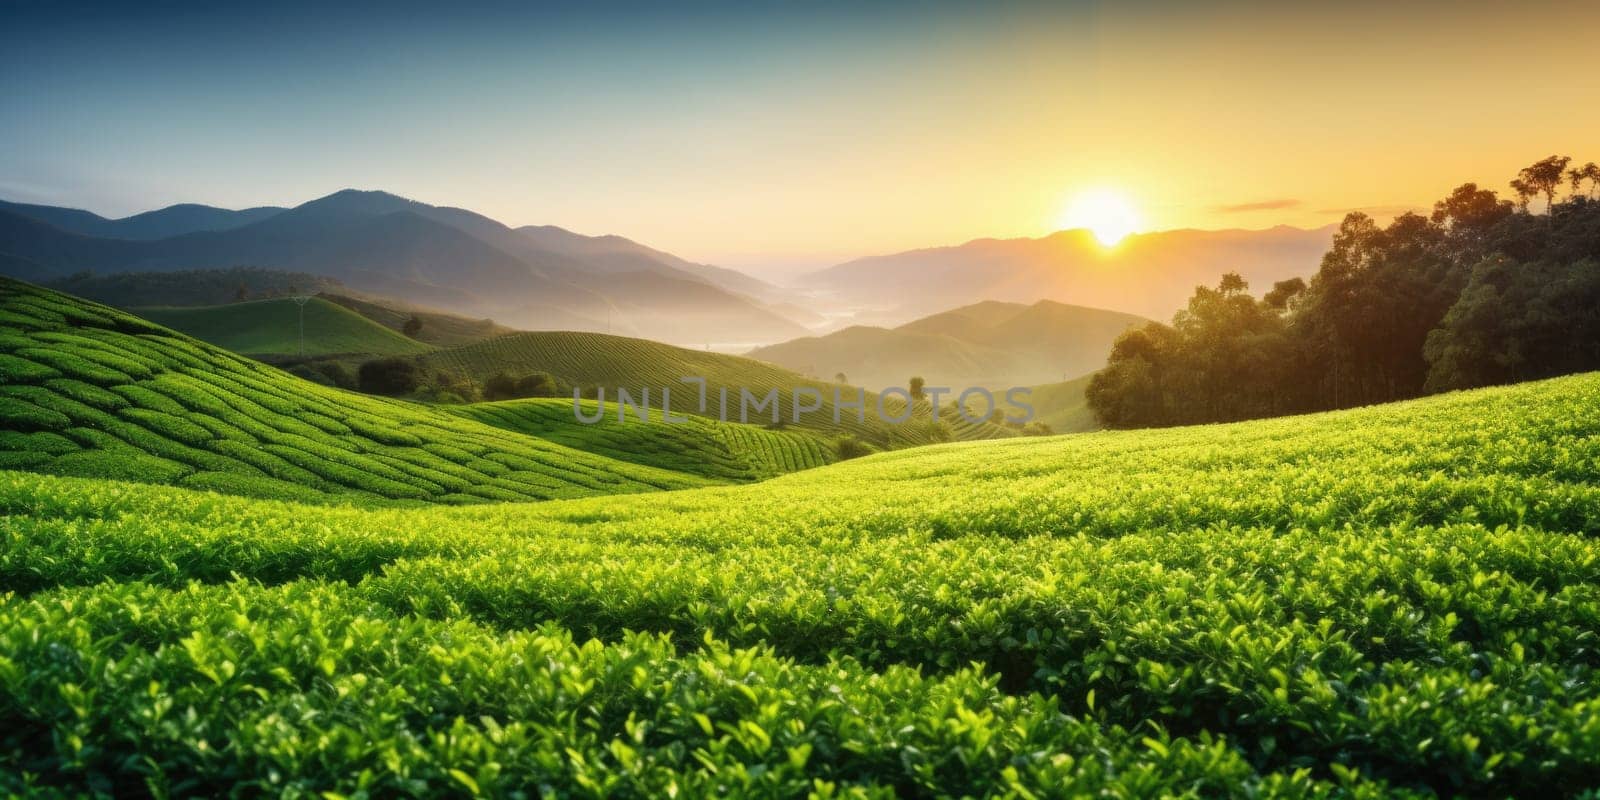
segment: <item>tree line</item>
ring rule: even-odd
[[[1551,156],[1523,169],[1511,183],[1514,200],[1467,182],[1436,203],[1430,215],[1402,214],[1385,227],[1360,212],[1346,215],[1313,278],[1281,281],[1256,299],[1238,274],[1225,274],[1215,287],[1200,287],[1169,324],[1152,323],[1125,333],[1115,343],[1105,368],[1091,379],[1086,397],[1100,421],[1111,427],[1142,427],[1227,421],[1379,403],[1443,391],[1543,378],[1600,368],[1600,169],[1593,161],[1578,167],[1566,156]]]

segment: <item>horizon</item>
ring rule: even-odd
[[[620,235],[687,259],[770,276],[818,269],[863,257],[988,238],[1038,238],[1057,230],[1074,197],[1104,189],[1125,197],[1140,219],[1135,230],[1321,228],[1358,209],[1379,219],[1427,206],[1466,179],[1506,195],[1505,182],[1534,157],[1581,150],[1600,124],[1600,110],[1586,104],[1583,48],[1549,47],[1507,55],[1491,46],[1515,11],[1485,3],[1423,4],[1381,14],[1375,2],[1287,9],[1246,1],[1197,10],[1180,4],[1018,3],[979,11],[951,5],[787,8],[625,6],[606,9],[359,7],[330,11],[294,4],[266,9],[210,9],[179,2],[137,12],[94,3],[8,9],[1,50],[0,194],[21,202],[84,208],[112,218],[188,201],[226,208],[294,204],[323,195],[330,174],[351,185],[382,186],[423,202],[467,208],[506,223]],[[1579,2],[1541,2],[1542,21],[1581,41],[1600,33],[1600,17]]]
[[[985,242],[1036,241],[1064,234],[1094,235],[1085,227],[1066,227],[1045,231],[1036,235],[998,236],[981,235],[956,241],[931,243],[896,251],[864,253],[846,257],[836,262],[810,265],[791,270],[777,268],[766,272],[710,262],[698,262],[713,266],[738,269],[765,280],[797,279],[805,274],[868,259],[926,251],[952,249]],[[423,202],[403,193],[385,190],[347,187],[289,205],[259,204],[230,208],[201,202],[183,201],[113,216],[92,208],[68,205],[56,207],[85,212],[113,221],[184,206],[206,207],[235,212],[261,208],[277,208],[287,211],[308,203],[349,192],[385,194],[405,200]],[[1335,221],[1321,225],[1305,226],[1280,223],[1258,226],[1236,226],[1211,228],[1183,227],[1131,231],[1126,238],[1132,239],[1162,234],[1183,233],[1259,233],[1283,229],[1304,232],[1320,231],[1335,228],[1339,222]],[[532,227],[554,228],[589,238],[615,237],[656,249],[663,249],[621,231],[581,231],[547,223],[506,221],[484,214],[488,218],[513,229]],[[477,213],[476,209],[453,203],[427,203],[439,207],[451,207]],[[0,196],[0,202],[42,205],[12,198]],[[1108,256],[1114,256],[1121,248],[1119,244],[1103,247]],[[682,254],[663,251],[684,258]]]

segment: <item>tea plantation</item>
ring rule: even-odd
[[[457,503],[541,499],[677,488],[707,484],[704,478],[616,460],[505,431],[419,404],[382,399],[321,387],[118,311],[8,279],[0,279],[0,468],[162,483],[248,495],[322,501],[427,501]],[[337,314],[355,315],[328,303]]]
[[[254,356],[291,356],[301,353],[300,320],[301,310],[292,299],[280,298],[202,307],[133,309],[140,317],[234,352]],[[378,356],[410,355],[428,352],[432,348],[346,308],[322,298],[313,297],[304,306],[304,356],[321,356],[355,354]]]
[[[594,400],[581,400],[577,410],[587,419],[599,419],[590,424],[576,424],[573,399],[539,398],[474,404],[450,408],[451,412],[492,425],[604,456],[732,482],[757,480],[830,463],[835,458],[826,440],[807,432],[767,429],[751,424],[723,423],[699,416],[674,414],[674,422],[667,422],[658,408],[643,412],[631,406],[622,410],[610,400],[603,408]]]
[[[1357,410],[1233,425],[972,442],[885,453],[743,486],[465,507],[377,508],[317,506],[99,479],[0,471],[0,736],[0,791],[76,794],[370,796],[1188,796],[1193,797],[1578,796],[1600,784],[1600,374],[1580,376]],[[49,386],[65,368],[21,348],[0,362],[29,386]],[[41,297],[16,306],[8,326],[41,325],[69,311]],[[195,357],[158,334],[111,318],[96,328]],[[539,429],[529,408],[510,403],[497,424]],[[30,428],[71,441],[72,422]]]
[[[482,379],[499,372],[548,372],[565,384],[588,389],[603,388],[608,406],[615,401],[617,389],[626,388],[637,401],[644,389],[650,389],[649,403],[654,409],[662,406],[661,387],[669,388],[671,407],[681,414],[696,414],[724,421],[741,421],[740,389],[746,389],[759,400],[770,390],[776,390],[781,420],[793,422],[794,390],[803,386],[816,390],[822,399],[821,409],[803,413],[795,427],[827,437],[854,434],[884,449],[926,444],[943,440],[935,435],[927,402],[919,402],[917,416],[895,426],[881,421],[873,395],[867,393],[865,414],[848,405],[863,397],[859,388],[818,381],[762,361],[718,353],[692,350],[646,340],[602,334],[546,331],[513,333],[480,342],[426,354],[419,359],[426,368],[453,370]],[[966,440],[1011,437],[1015,432],[985,420],[974,423],[948,410],[940,415],[950,438]],[[905,411],[902,398],[889,396],[883,417],[898,418]],[[704,378],[708,392],[702,407],[697,384],[679,382],[684,377]],[[748,423],[771,422],[771,406],[764,411],[750,410]],[[833,401],[836,388],[842,402],[837,409]],[[720,396],[727,389],[726,409]],[[1006,413],[1018,412],[1002,406]]]

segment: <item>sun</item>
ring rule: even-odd
[[[1141,223],[1138,214],[1129,200],[1121,193],[1108,189],[1095,189],[1085,191],[1075,196],[1060,219],[1060,227],[1066,229],[1087,229],[1103,246],[1112,247],[1139,229]]]

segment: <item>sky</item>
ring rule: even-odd
[[[1358,208],[1382,218],[1430,203],[1468,179],[1502,190],[1518,168],[1553,152],[1600,161],[1600,82],[1592,62],[1600,33],[1600,6],[1592,2],[1336,2],[779,3],[355,4],[330,11],[321,4],[47,3],[0,0],[0,199],[80,207],[114,217],[184,201],[224,206],[292,205],[345,188],[382,189],[421,201],[470,208],[512,225],[553,224],[588,234],[617,233],[695,260],[775,274],[876,254],[989,237],[1039,236],[1063,226],[1063,213],[1086,191],[1126,197],[1143,229],[1323,226]]]

